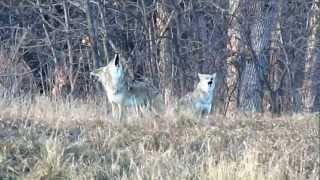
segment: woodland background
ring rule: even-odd
[[[320,9],[319,0],[173,0],[9,0],[0,0],[0,88],[3,96],[19,96],[27,94],[43,93],[52,96],[66,96],[78,98],[96,95],[100,88],[88,73],[94,69],[107,63],[117,51],[126,59],[125,65],[134,79],[149,79],[161,92],[166,101],[170,101],[172,97],[179,97],[192,90],[197,80],[197,73],[218,73],[218,78],[215,102],[215,108],[218,113],[225,113],[237,110],[247,112],[271,112],[276,114],[298,112],[320,112],[320,28],[319,23]]]
[[[90,179],[133,180],[185,179],[190,180],[246,180],[250,179],[269,180],[283,180],[320,179],[320,141],[319,137],[320,117],[318,113],[309,112],[320,112],[320,0],[135,0],[0,0],[0,179],[69,179],[86,180]],[[108,63],[116,52],[121,53],[132,80],[147,80],[160,90],[166,105],[161,113],[145,111],[141,117],[129,109],[125,121],[118,121],[113,118],[100,83],[89,75],[91,71]],[[205,118],[196,118],[189,112],[178,114],[173,111],[175,100],[193,89],[198,81],[197,73],[218,73],[214,113]]]

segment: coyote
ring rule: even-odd
[[[189,93],[178,101],[178,111],[184,110],[188,110],[199,117],[203,117],[205,114],[209,114],[211,112],[214,95],[214,92],[216,80],[216,73],[212,74],[202,74],[198,73],[199,80],[200,80],[197,86],[193,92]]]
[[[97,69],[90,74],[96,76],[102,84],[107,94],[108,99],[112,106],[112,114],[114,118],[122,119],[124,111],[125,111],[126,107],[133,107],[139,112],[143,106],[149,108],[150,108],[152,97],[157,96],[157,91],[146,83],[141,82],[139,83],[129,83],[128,76],[122,64],[121,65],[119,54],[116,54],[113,60],[106,66]],[[116,116],[116,109],[118,109],[118,116]]]

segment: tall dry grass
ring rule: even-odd
[[[199,120],[186,115],[176,117],[169,108],[159,116],[148,112],[142,116],[130,116],[127,122],[117,122],[111,118],[107,105],[104,101],[54,100],[40,96],[33,98],[4,98],[0,100],[0,179],[149,179],[212,179],[216,180],[251,179],[268,179],[272,180],[297,179],[319,179],[319,152],[319,115],[304,115],[286,116],[275,118],[264,116],[253,118],[246,117],[239,114],[236,118],[227,118],[213,115],[205,119]]]

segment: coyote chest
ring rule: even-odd
[[[113,91],[109,90],[108,92],[107,90],[108,98],[109,100],[114,103],[119,104],[123,104],[124,106],[133,107],[143,104],[144,104],[144,98],[134,95],[129,91],[127,91],[127,90],[123,92],[122,91],[116,92],[118,91]]]
[[[212,103],[213,95],[212,93],[204,94],[204,93],[198,96],[196,94],[196,96],[191,99],[193,100],[191,100],[195,109],[200,112],[204,112],[208,113],[211,112],[212,107]]]
[[[124,94],[120,93],[113,92],[112,93],[110,89],[108,92],[107,90],[107,95],[110,102],[118,103],[122,103],[124,100],[124,96],[125,98]]]

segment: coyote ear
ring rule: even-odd
[[[115,64],[115,66],[118,66],[120,63],[119,54],[117,53],[116,52],[114,60]]]

